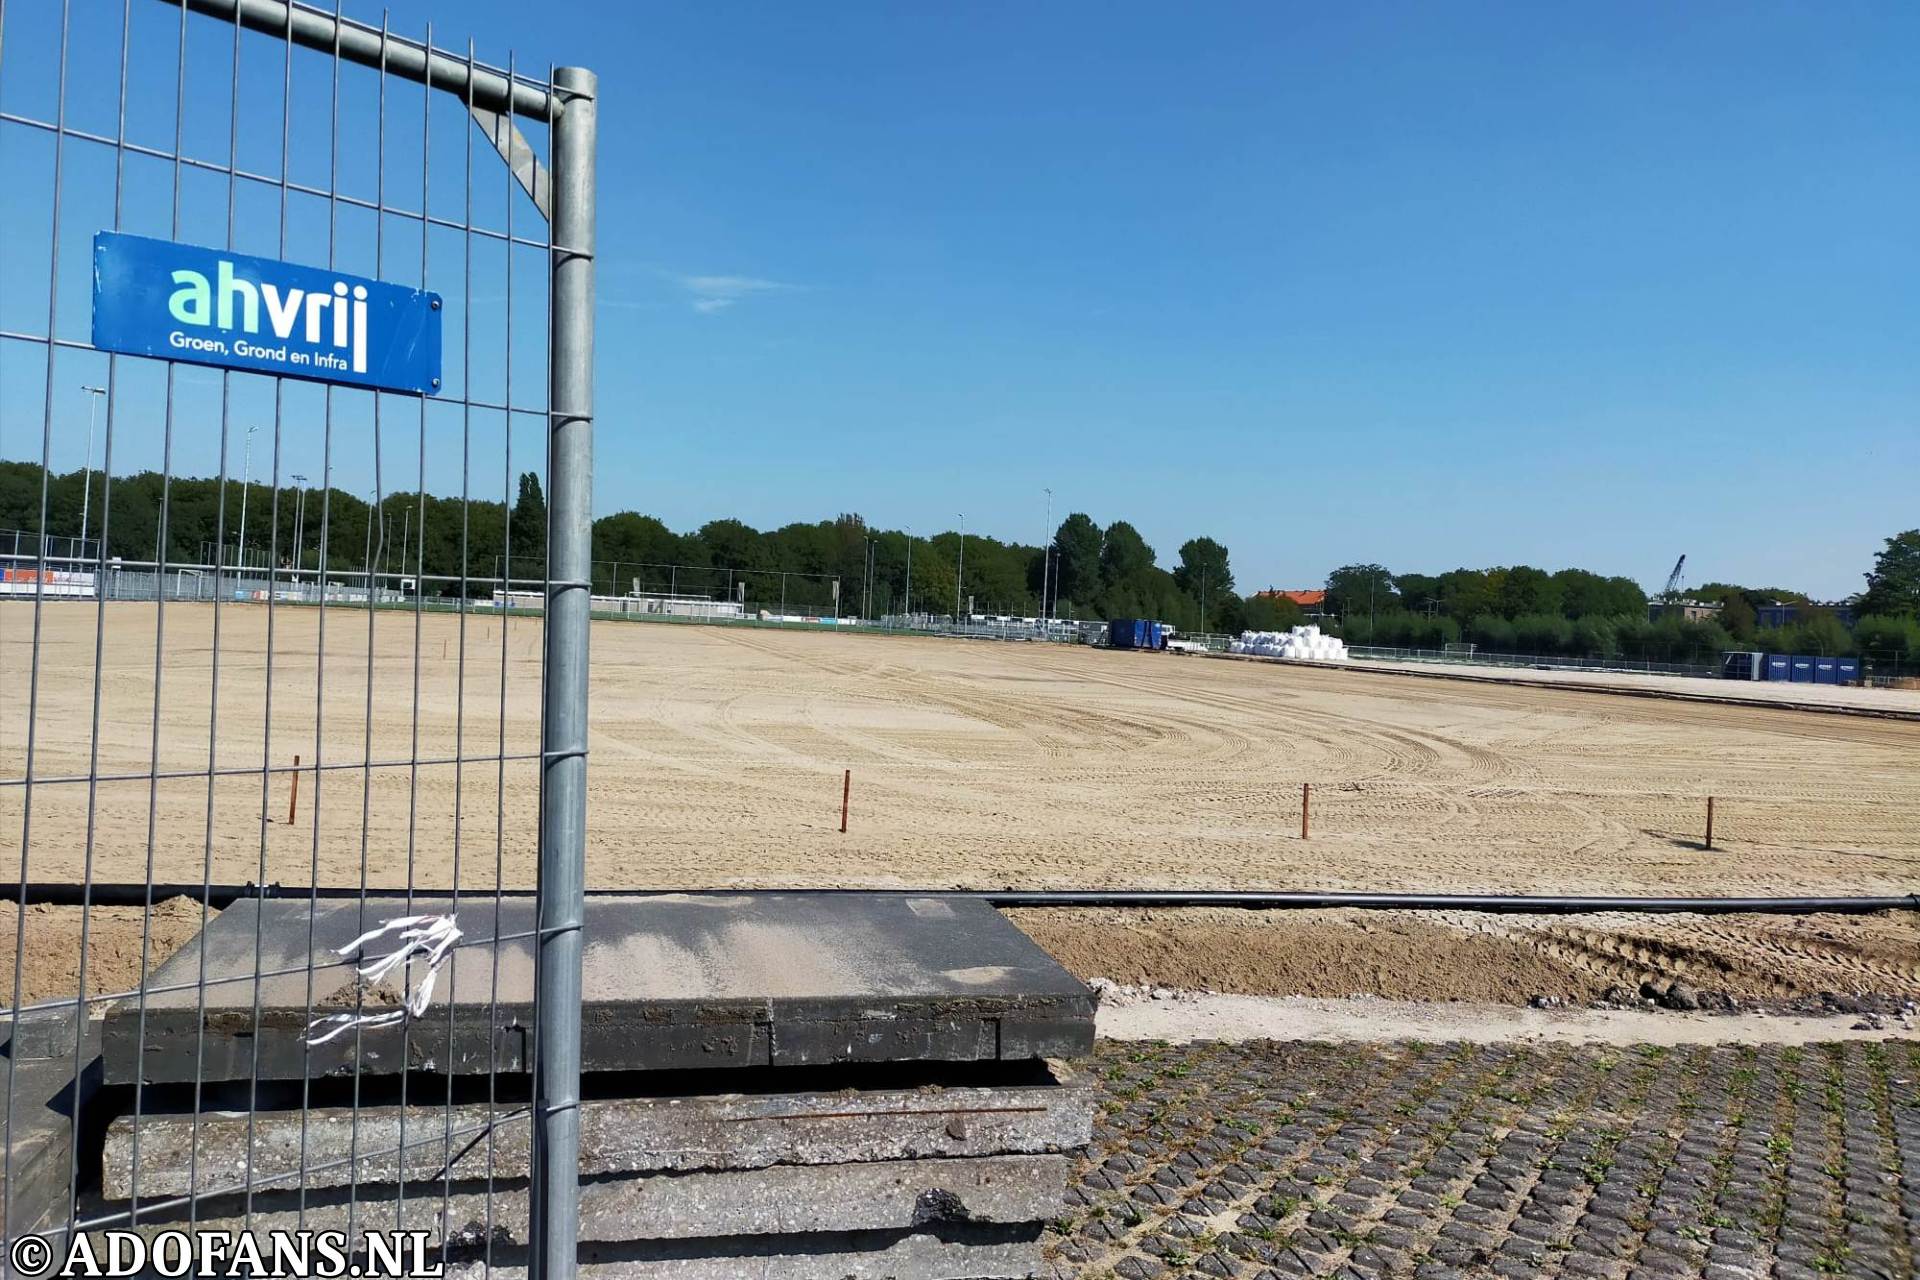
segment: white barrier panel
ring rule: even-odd
[[[96,575],[91,572],[60,570],[40,570],[36,568],[0,568],[0,595],[93,598],[96,593]]]

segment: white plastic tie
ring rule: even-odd
[[[402,1023],[409,1017],[418,1018],[426,1012],[440,970],[462,934],[453,915],[412,915],[392,919],[352,940],[334,953],[345,959],[355,959],[372,941],[396,933],[400,946],[381,956],[363,959],[355,971],[364,985],[376,984],[398,967],[407,966],[407,978],[401,1008],[385,1011],[335,1014],[313,1020],[306,1031],[306,1044],[319,1046],[354,1028],[373,1029]],[[416,986],[412,981],[410,961],[417,958],[426,965],[426,973]]]

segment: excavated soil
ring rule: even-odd
[[[103,998],[136,990],[140,986],[142,940],[146,933],[149,972],[194,938],[201,927],[202,910],[198,901],[180,896],[155,904],[150,927],[143,931],[141,907],[93,907],[86,940],[87,996]],[[80,907],[37,905],[27,907],[20,973],[22,1008],[44,1001],[73,996],[80,967],[83,912]],[[0,990],[0,1009],[12,1004],[17,940],[21,913],[17,904],[0,905]]]
[[[1598,996],[1607,984],[1593,974],[1506,937],[1465,932],[1412,915],[1348,911],[1304,911],[1266,916],[1215,910],[1067,910],[1017,909],[1005,914],[1082,980],[1103,977],[1121,984],[1250,995],[1375,996],[1405,999],[1523,1002],[1540,993],[1585,999]]]
[[[1007,915],[1080,978],[1105,977],[1121,984],[1246,995],[1336,997],[1360,995],[1402,1000],[1457,1000],[1525,1003],[1542,996],[1574,1003],[1597,999],[1611,988],[1682,982],[1703,992],[1723,993],[1743,1001],[1801,1002],[1824,994],[1920,997],[1920,914],[1895,912],[1868,916],[1504,916],[1458,912],[1153,910],[1049,909],[1010,910]]]

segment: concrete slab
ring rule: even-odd
[[[1070,1159],[1062,1155],[1020,1155],[972,1158],[887,1161],[846,1165],[780,1166],[748,1171],[605,1177],[583,1180],[580,1189],[579,1239],[598,1243],[931,1228],[942,1224],[1029,1224],[1055,1218],[1062,1210]],[[237,1196],[201,1202],[197,1229],[217,1231],[308,1229],[349,1231],[356,1250],[369,1230],[426,1230],[436,1248],[443,1239],[453,1246],[526,1245],[527,1180],[496,1180],[490,1196],[483,1180],[409,1186],[403,1201],[392,1186],[360,1186],[350,1206],[346,1188],[309,1191],[303,1198],[287,1191],[255,1196],[249,1220]],[[185,1208],[164,1216],[142,1211],[140,1229],[154,1231],[186,1221]]]
[[[7,1153],[6,1179],[0,1181],[0,1234],[11,1235],[43,1229],[64,1218],[68,1208],[76,1095],[80,1106],[84,1140],[87,1132],[100,1133],[89,1110],[101,1082],[99,1019],[88,1019],[80,1049],[82,1065],[76,1085],[74,1025],[70,1014],[53,1021],[43,1020],[31,1034],[26,1017],[21,1020],[19,1056],[12,1036],[7,1043],[6,1079],[0,1085],[11,1100],[11,1115],[5,1102],[0,1102],[0,1145]],[[67,1034],[64,1057],[52,1053],[57,1031],[63,1025]]]
[[[1092,1085],[1057,1065],[1049,1083],[988,1087],[943,1087],[589,1101],[581,1107],[581,1174],[753,1170],[777,1164],[819,1165],[904,1159],[1051,1153],[1076,1149],[1092,1140]],[[197,1158],[193,1115],[144,1115],[138,1124],[141,1198],[220,1193],[247,1180],[249,1135],[255,1184],[277,1189],[396,1183],[402,1175],[411,1184],[450,1175],[457,1180],[528,1176],[529,1113],[506,1104],[494,1112],[489,1143],[487,1106],[321,1108],[308,1112],[215,1112],[199,1116]],[[103,1152],[103,1195],[116,1201],[132,1197],[134,1119],[125,1115],[111,1125]]]
[[[989,906],[975,899],[917,895],[673,894],[589,899],[585,927],[583,1069],[610,1071],[1080,1056],[1092,1047],[1094,1002],[1088,990]],[[431,1010],[408,1025],[355,1032],[310,1049],[303,1039],[313,1016],[395,1005],[395,990],[361,991],[351,968],[330,953],[370,926],[410,912],[402,898],[320,903],[315,913],[300,899],[243,900],[220,914],[203,935],[209,978],[204,1016],[196,1008],[200,946],[188,943],[152,976],[143,1045],[131,1002],[108,1013],[103,1052],[108,1083],[191,1081],[199,1059],[204,1080],[292,1078],[351,1073],[526,1071],[533,990],[533,901],[466,898],[456,912],[465,937],[440,976]],[[411,914],[452,911],[450,901],[415,898]]]

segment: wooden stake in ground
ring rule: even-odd
[[[1302,784],[1301,838],[1303,840],[1309,840],[1310,782]]]
[[[845,834],[848,829],[848,816],[849,810],[851,770],[846,769],[843,780],[843,795],[842,812],[840,826],[840,833]]]
[[[1706,850],[1712,850],[1714,846],[1714,812],[1715,804],[1714,797],[1708,796],[1706,804],[1706,816],[1705,835],[1703,846]]]
[[[290,799],[287,823],[290,827],[295,823],[297,810],[298,788],[300,773],[301,758],[297,753],[294,758]]]

